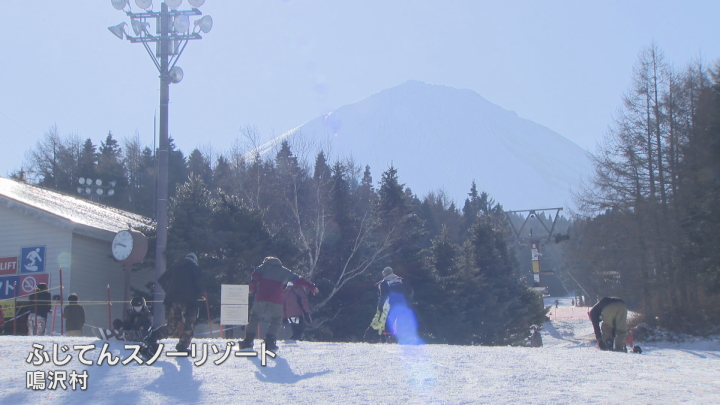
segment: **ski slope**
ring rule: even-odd
[[[260,358],[243,358],[230,355],[222,364],[216,365],[224,353],[225,341],[218,339],[196,339],[196,349],[209,348],[205,365],[197,366],[201,353],[195,358],[170,358],[163,355],[152,366],[136,364],[96,365],[101,341],[91,338],[0,336],[0,403],[45,405],[78,404],[225,404],[248,403],[277,404],[519,404],[705,404],[720,403],[720,337],[677,343],[639,343],[643,348],[643,354],[605,352],[594,349],[588,336],[593,330],[586,316],[587,308],[570,308],[568,298],[563,298],[542,329],[544,348],[499,347],[474,347],[439,345],[407,346],[381,344],[305,342],[283,345],[277,359],[267,358],[267,366],[263,367]],[[88,372],[87,389],[34,390],[26,388],[28,371]],[[52,359],[53,345],[57,342],[59,361],[69,353],[73,358],[64,366],[56,366],[51,362],[36,366],[26,361],[33,350],[33,343],[43,344]],[[97,345],[97,349],[84,356],[94,364],[86,367],[79,362],[75,345]],[[110,345],[110,352],[124,360],[131,354],[119,341]],[[171,349],[177,340],[164,341]],[[69,345],[68,352],[62,352],[63,345]],[[213,354],[212,345],[220,352]]]

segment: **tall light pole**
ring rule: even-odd
[[[157,325],[164,324],[164,309],[162,303],[164,292],[157,281],[166,269],[166,255],[168,216],[167,208],[168,200],[168,160],[169,148],[168,123],[169,87],[170,83],[179,83],[183,77],[183,71],[176,64],[189,40],[202,39],[200,32],[207,33],[212,29],[213,21],[210,16],[204,16],[194,21],[192,29],[190,23],[190,16],[201,16],[202,12],[197,8],[203,5],[206,0],[187,0],[192,7],[188,10],[178,10],[184,0],[166,0],[162,3],[160,12],[152,11],[152,0],[135,0],[135,4],[144,12],[133,13],[128,0],[111,0],[112,6],[118,10],[124,11],[130,19],[130,23],[134,36],[128,34],[125,30],[126,22],[107,28],[121,40],[126,38],[132,43],[142,43],[160,73],[160,125],[158,157],[157,229],[155,263],[155,273],[154,320]],[[150,32],[150,22],[155,21],[155,35]],[[151,42],[157,45],[154,53],[150,46]]]

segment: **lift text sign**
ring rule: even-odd
[[[4,257],[0,259],[0,275],[14,275],[18,273],[18,261],[17,257]]]

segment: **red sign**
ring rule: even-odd
[[[0,275],[13,275],[17,274],[18,270],[18,261],[17,257],[4,257],[0,259]]]
[[[37,284],[44,283],[49,286],[49,276],[46,272],[42,274],[5,276],[0,277],[0,299],[8,299],[16,297],[23,299],[35,291]],[[17,293],[15,290],[17,287]]]

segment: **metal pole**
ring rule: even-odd
[[[64,335],[64,319],[62,315],[64,314],[63,303],[63,288],[64,290],[62,275],[62,267],[59,267],[59,271],[60,293],[60,309],[61,313],[60,324],[60,335]]]
[[[38,321],[37,304],[37,289],[36,292],[31,296],[33,296],[34,308],[34,313],[33,332],[33,336],[37,336],[37,325]]]
[[[51,336],[53,335],[54,331],[55,320],[56,316],[57,304],[57,300],[53,300],[52,311],[51,309],[52,317],[50,335]],[[46,322],[46,327],[47,325],[47,320]]]
[[[209,302],[208,298],[207,291],[204,291],[204,295],[206,306],[208,321],[209,328],[210,332],[210,337],[213,338],[212,322],[211,320],[209,306]],[[222,326],[220,327],[221,330],[220,333],[222,339]]]
[[[107,288],[107,298],[108,318],[108,329],[112,329],[111,311],[110,292],[110,287],[108,283]]]
[[[124,300],[123,309],[124,313],[129,309],[129,305],[130,297],[129,299],[130,289],[131,272],[132,264],[130,263],[125,263],[125,267],[124,272],[125,270],[124,291]]]
[[[14,282],[13,288],[14,296],[14,312],[13,331],[13,335],[17,335],[17,325],[18,319],[17,296],[17,282]]]
[[[155,278],[155,294],[153,315],[156,325],[165,325],[164,307],[162,303],[164,296],[164,292],[158,281],[166,269],[166,258],[165,254],[167,242],[168,214],[167,210],[168,198],[168,159],[169,149],[168,122],[169,90],[170,80],[168,70],[168,48],[170,41],[168,37],[169,29],[169,15],[167,5],[163,2],[161,7],[160,24],[161,29],[160,52],[161,69],[160,82],[160,127],[158,157],[158,179],[156,255]]]

